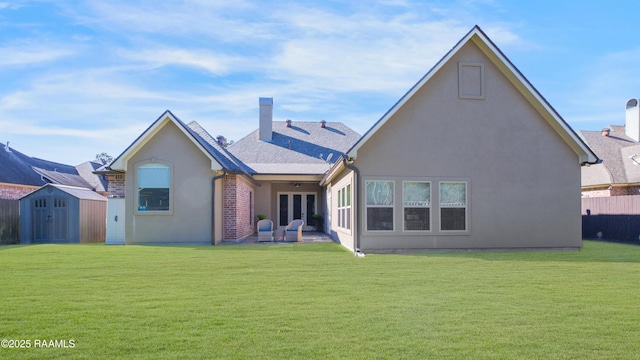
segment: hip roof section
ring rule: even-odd
[[[275,121],[272,124],[272,141],[259,140],[259,130],[256,130],[247,136],[228,147],[230,153],[249,167],[253,173],[266,174],[323,174],[329,170],[330,166],[360,138],[359,134],[347,126],[339,122],[326,122],[323,128],[319,122],[292,122],[291,127],[287,127],[287,122]]]

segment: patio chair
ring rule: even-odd
[[[290,222],[289,224],[285,229],[285,241],[293,241],[302,242],[302,228],[304,224],[304,221],[300,219],[297,219]]]
[[[267,219],[262,219],[264,220],[259,220],[257,224],[258,234],[258,240],[259,242],[264,241],[273,241],[273,223],[272,221]]]

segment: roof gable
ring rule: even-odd
[[[500,71],[518,90],[536,110],[552,127],[578,156],[581,164],[588,163],[595,163],[599,160],[595,154],[528,81],[477,25],[468,33],[397,102],[370,128],[355,145],[347,151],[347,156],[357,158],[360,147],[365,143],[416,94],[419,90],[428,84],[435,74],[457,54],[463,46],[470,42],[474,43]]]
[[[175,116],[168,110],[167,110],[155,121],[121,154],[108,166],[113,170],[122,171],[126,171],[128,160],[132,157],[143,147],[167,124],[172,123],[211,161],[211,170],[224,170],[223,164],[216,158],[213,147],[207,146],[205,141],[199,139],[196,133]]]

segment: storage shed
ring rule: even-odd
[[[80,243],[105,242],[106,232],[107,198],[89,189],[77,187],[53,184],[48,184],[20,198],[20,244],[43,243]]]

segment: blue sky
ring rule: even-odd
[[[640,97],[640,9],[637,1],[513,1],[485,0],[435,1],[386,0],[376,1],[252,1],[238,0],[130,1],[120,0],[98,1],[0,1],[0,141],[28,155],[74,165],[93,159],[101,151],[117,156],[167,108],[185,122],[196,120],[214,136],[221,135],[236,141],[258,127],[258,97],[274,97],[274,120],[315,121],[341,121],[362,134],[376,121],[477,23],[570,125],[577,130],[596,130],[611,124],[624,124],[624,105],[629,98]]]

